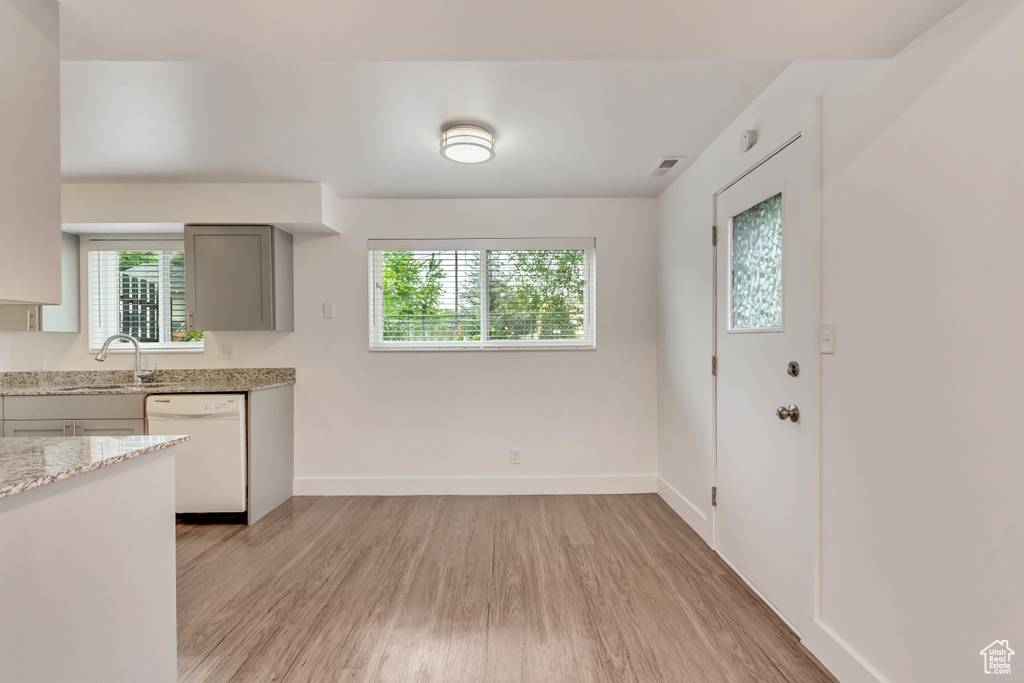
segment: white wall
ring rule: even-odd
[[[711,535],[708,491],[713,477],[710,357],[711,252],[708,237],[712,193],[748,165],[735,148],[738,131],[758,125],[762,132],[762,155],[801,126],[817,94],[823,94],[822,317],[838,323],[837,354],[822,357],[821,450],[821,585],[818,627],[805,635],[805,644],[843,680],[963,681],[983,679],[980,649],[997,638],[1023,644],[1024,506],[1024,433],[1021,295],[1024,290],[1024,238],[1016,202],[1024,183],[1024,133],[1019,123],[1024,97],[1024,4],[1009,0],[971,0],[890,62],[792,66],[660,197],[659,469],[663,494],[707,540]]]
[[[204,354],[149,355],[162,367],[296,366],[296,491],[308,493],[569,492],[653,491],[656,471],[656,342],[654,252],[658,212],[654,199],[547,199],[539,200],[343,200],[339,206],[343,236],[297,235],[295,240],[296,328],[294,333],[212,333]],[[427,237],[542,236],[592,236],[597,238],[597,351],[369,353],[368,349],[366,239],[373,237]],[[112,354],[105,366],[95,363],[87,350],[86,320],[81,334],[0,333],[0,369],[93,369],[129,367],[131,358]],[[216,340],[235,342],[235,361],[217,360]],[[322,302],[336,302],[336,319],[322,319]],[[509,448],[522,448],[522,465],[509,465]]]
[[[659,271],[658,419],[660,492],[700,535],[711,543],[711,490],[714,480],[713,378],[711,374],[712,334],[713,251],[711,241],[713,194],[800,131],[806,134],[808,145],[815,145],[815,96],[829,89],[848,88],[877,74],[885,62],[877,61],[848,62],[797,62],[790,67],[660,196]],[[742,130],[757,128],[760,140],[751,151],[740,153],[738,143]]]
[[[1024,298],[1024,229],[1019,205],[1024,181],[1024,3],[975,0],[892,63],[856,108],[837,118],[824,169],[823,319],[839,321],[837,355],[822,359],[823,618],[888,681],[963,681],[983,679],[980,650],[998,637],[1023,653],[1024,635],[1024,371],[1022,302]]]

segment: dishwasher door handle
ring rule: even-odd
[[[188,414],[186,413],[159,413],[155,415],[150,415],[148,419],[153,420],[188,419],[204,419],[228,417],[238,419],[238,414],[230,411],[226,411],[219,413]]]

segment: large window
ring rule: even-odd
[[[91,350],[97,350],[109,336],[119,333],[128,334],[138,339],[144,349],[155,350],[198,351],[203,350],[203,333],[187,330],[184,254],[182,248],[146,248],[154,246],[141,241],[138,245],[118,244],[116,250],[102,243],[92,244],[88,253],[89,323],[89,341]],[[119,342],[127,348],[132,348],[127,342]],[[138,246],[130,250],[124,246]],[[161,242],[158,246],[170,246]]]
[[[595,344],[595,251],[593,239],[540,240],[370,240],[370,349],[386,350],[513,348],[593,348]]]

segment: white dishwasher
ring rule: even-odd
[[[246,423],[245,394],[169,394],[149,396],[146,404],[149,435],[187,434],[193,438],[175,449],[176,513],[236,513],[246,511]]]

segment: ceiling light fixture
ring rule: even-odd
[[[460,163],[473,164],[486,162],[494,158],[495,154],[494,145],[494,135],[486,129],[480,126],[468,124],[457,124],[447,127],[442,133],[440,143],[440,152],[445,158]]]

